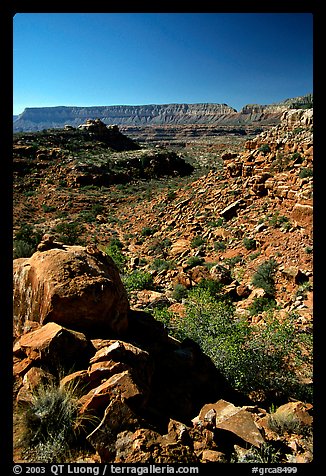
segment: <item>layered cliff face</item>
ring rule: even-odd
[[[210,123],[215,122],[220,118],[226,115],[234,114],[236,110],[224,104],[168,104],[164,105],[150,105],[130,106],[126,105],[110,106],[86,107],[66,107],[26,108],[14,123],[14,131],[25,130],[39,130],[46,128],[62,127],[66,124],[77,126],[89,118],[100,118],[104,123],[109,124],[140,125]]]
[[[312,95],[287,100],[281,103],[269,105],[259,105],[255,104],[244,106],[240,112],[225,104],[206,103],[190,104],[166,104],[138,105],[134,106],[128,105],[81,107],[69,107],[65,106],[36,108],[26,108],[14,122],[14,132],[23,131],[35,131],[50,128],[61,128],[67,124],[75,127],[90,119],[98,118],[106,124],[114,124],[128,126],[185,125],[196,124],[202,124],[222,126],[271,125],[277,124],[283,111],[298,104],[307,104],[312,102]]]

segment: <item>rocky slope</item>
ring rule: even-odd
[[[213,124],[217,126],[262,125],[274,125],[279,121],[280,115],[285,109],[299,103],[305,105],[312,101],[312,95],[291,99],[275,105],[247,105],[239,112],[225,104],[213,104],[209,103],[197,104],[175,104],[128,106],[126,105],[87,107],[62,107],[26,108],[14,122],[14,131],[29,131],[42,130],[46,128],[62,128],[66,124],[78,126],[87,119],[94,119],[98,118],[106,124],[142,126],[171,124],[175,125],[180,124]]]
[[[253,304],[270,302],[268,292],[252,281],[260,266],[272,259],[276,262],[273,278],[273,303],[277,320],[282,324],[290,314],[298,336],[309,337],[312,331],[313,249],[312,226],[313,110],[294,109],[283,112],[279,124],[246,142],[243,150],[214,155],[214,146],[209,146],[213,169],[196,177],[176,175],[174,179],[136,180],[128,192],[127,185],[97,183],[108,171],[104,168],[96,168],[97,179],[85,186],[75,179],[83,172],[76,167],[80,160],[89,168],[106,163],[108,154],[140,154],[147,150],[124,152],[105,151],[97,143],[86,141],[82,159],[76,156],[76,149],[69,149],[64,138],[61,143],[37,143],[34,136],[27,145],[23,135],[15,145],[14,202],[14,229],[16,242],[33,239],[38,249],[32,256],[15,259],[15,338],[14,345],[15,401],[20,408],[32,408],[32,394],[41,382],[56,381],[55,388],[69,388],[69,382],[82,389],[78,399],[78,415],[90,412],[97,417],[96,425],[86,426],[87,456],[93,462],[144,462],[181,463],[232,462],[295,463],[312,461],[311,424],[312,403],[300,401],[291,394],[273,392],[271,398],[262,391],[237,392],[193,339],[172,337],[173,323],[184,319],[193,304],[188,293],[205,280],[219,285],[219,299],[231,301],[235,311],[233,325],[242,319],[257,335],[269,326],[269,311],[261,307],[252,313]],[[311,364],[295,370],[301,386],[311,387]],[[153,317],[153,311],[162,309],[176,320],[165,324]],[[122,280],[128,292],[128,303],[114,264],[105,254],[110,254],[118,263]],[[37,456],[20,452],[17,447],[16,462],[26,458],[33,462]],[[118,292],[123,296],[118,318],[113,304]],[[134,283],[138,276],[146,276],[148,282],[139,289]],[[80,321],[65,305],[68,301],[81,313]],[[107,325],[99,325],[93,310],[98,308]],[[66,369],[64,378],[52,366],[57,361]],[[22,436],[18,416],[15,436]],[[106,303],[107,315],[101,308],[101,295]],[[196,327],[207,311],[204,306]],[[31,303],[30,312],[26,312],[26,301]],[[93,312],[86,313],[88,301]],[[308,351],[303,344],[300,355]],[[71,361],[75,361],[75,370],[71,371]],[[262,382],[255,383],[258,390]]]

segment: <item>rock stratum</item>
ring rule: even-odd
[[[13,123],[14,132],[42,130],[46,128],[61,128],[65,125],[77,126],[89,119],[99,119],[106,124],[114,124],[128,126],[184,125],[195,124],[207,124],[221,126],[272,125],[277,124],[283,111],[289,108],[300,107],[312,107],[312,94],[287,100],[280,103],[268,105],[249,104],[243,107],[239,112],[226,104],[207,103],[189,104],[165,104],[133,105],[122,105],[83,107],[62,106],[50,107],[26,108]]]

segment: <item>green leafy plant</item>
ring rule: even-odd
[[[56,211],[56,207],[50,205],[50,206],[46,204],[42,204],[42,208],[45,213],[48,213]]]
[[[13,258],[30,257],[36,250],[37,246],[41,240],[42,236],[42,232],[36,230],[33,226],[29,224],[23,223],[17,231],[14,236],[13,247]]]
[[[124,285],[127,291],[129,292],[137,290],[152,289],[153,287],[153,279],[152,275],[148,272],[139,270],[136,270],[132,272],[123,276],[122,279]]]
[[[246,249],[249,250],[255,250],[257,245],[256,240],[252,238],[247,238],[246,236],[243,240],[243,243]]]
[[[174,286],[172,294],[172,298],[178,301],[180,301],[184,298],[186,298],[188,294],[188,290],[185,286],[180,283],[178,283],[174,285]]]
[[[188,267],[190,268],[201,265],[204,263],[204,258],[197,256],[192,256],[188,258],[187,263]]]
[[[282,226],[286,225],[289,223],[289,219],[286,216],[280,215],[278,211],[276,211],[269,219],[267,223],[275,228],[278,228]]]
[[[272,298],[267,296],[263,296],[259,297],[256,297],[250,305],[248,309],[249,309],[250,315],[254,316],[266,311],[273,309],[275,309],[276,305],[276,301]]]
[[[202,350],[208,355],[234,388],[247,393],[260,390],[294,396],[303,395],[303,389],[300,384],[294,367],[289,364],[290,355],[298,369],[304,360],[303,346],[309,353],[312,345],[301,334],[296,331],[294,316],[289,315],[281,323],[271,310],[266,317],[264,326],[250,324],[246,318],[237,317],[232,303],[211,295],[207,289],[196,287],[188,292],[185,305],[185,317],[169,314],[169,319],[174,321],[171,327],[171,334],[179,339],[190,338],[199,344]]]
[[[31,257],[35,250],[35,246],[22,240],[14,240],[13,243],[13,259],[22,258],[26,258]]]
[[[313,169],[310,167],[304,167],[300,170],[299,174],[299,178],[304,178],[313,177]]]
[[[272,258],[267,260],[260,264],[257,270],[252,279],[252,283],[255,287],[262,288],[268,296],[272,297],[275,293],[275,281],[274,276],[277,268],[277,264],[276,259]]]
[[[233,453],[231,457],[231,463],[262,463],[268,464],[280,462],[281,458],[280,450],[277,450],[272,444],[268,443],[264,443],[258,448],[252,448],[246,452],[241,456]]]
[[[158,229],[154,228],[151,227],[146,226],[142,228],[141,233],[142,236],[145,237],[153,235],[157,230]]]
[[[83,244],[80,237],[84,230],[83,225],[76,221],[70,222],[63,222],[58,224],[53,230],[58,234],[58,241],[59,241],[67,245],[72,245]]]
[[[163,259],[155,258],[151,265],[151,269],[155,270],[158,272],[166,271],[175,268],[175,263],[172,261],[168,261]]]
[[[282,435],[285,433],[289,433],[300,434],[304,433],[307,429],[308,425],[304,425],[301,420],[294,415],[290,413],[280,412],[282,413],[272,413],[269,417],[268,421],[268,425],[270,429],[278,434]]]
[[[106,254],[112,258],[118,268],[120,272],[122,272],[126,263],[127,259],[126,258],[123,254],[121,250],[123,248],[123,244],[121,242],[118,238],[112,238],[109,243],[103,250]]]
[[[194,288],[206,290],[210,295],[216,298],[217,296],[221,291],[223,287],[223,284],[218,281],[211,279],[208,278],[204,278],[200,280],[200,282]]]
[[[263,144],[258,148],[259,152],[262,152],[264,154],[271,152],[271,149],[269,145],[267,144]]]
[[[214,250],[217,251],[225,251],[226,247],[226,245],[225,241],[221,241],[223,240],[215,242],[214,243]]]
[[[201,246],[201,245],[205,244],[206,240],[203,237],[199,236],[195,236],[191,241],[190,245],[191,245],[192,248],[196,248]]]

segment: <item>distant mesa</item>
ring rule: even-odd
[[[189,104],[162,104],[140,105],[133,106],[129,105],[100,106],[86,107],[61,106],[53,107],[26,108],[18,117],[14,118],[13,128],[14,132],[25,131],[37,131],[52,128],[62,128],[66,125],[76,127],[86,123],[87,119],[95,120],[97,118],[105,124],[111,124],[131,126],[209,124],[218,126],[261,125],[273,125],[279,122],[280,116],[285,109],[299,107],[312,107],[313,99],[312,93],[308,95],[286,100],[280,103],[268,105],[251,104],[244,106],[240,112],[226,104],[207,103]]]

